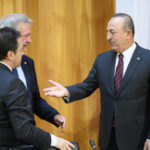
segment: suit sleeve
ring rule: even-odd
[[[58,114],[59,114],[58,111],[48,104],[45,100],[41,98],[38,86],[36,75],[34,64],[33,60],[31,60],[30,64],[29,62],[30,66],[30,70],[32,70],[32,79],[33,79],[31,83],[32,84],[31,86],[33,90],[32,91],[32,98],[34,110],[35,114],[40,117],[40,118],[45,120],[53,124],[58,127],[58,126],[54,121],[54,116]]]
[[[51,143],[51,139],[50,134],[36,127],[34,121],[34,117],[32,111],[31,105],[28,99],[27,98],[26,90],[22,82],[18,79],[14,80],[13,80],[8,87],[9,87],[8,92],[9,93],[5,101],[6,107],[7,105],[9,115],[16,137],[21,140],[25,142],[25,143],[32,144],[36,146],[41,149],[47,149],[49,148]]]
[[[87,97],[91,95],[98,87],[97,72],[97,60],[96,60],[90,72],[89,73],[89,74],[86,79],[83,82],[70,86],[65,87],[68,89],[70,95],[69,99],[69,103],[70,102],[82,99]]]

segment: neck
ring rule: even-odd
[[[3,61],[5,60],[1,61],[0,62],[0,63],[4,64],[6,66],[12,71],[12,69],[13,69],[9,63],[6,62],[8,61]]]
[[[116,50],[117,53],[122,53],[131,47],[134,43],[134,42],[135,41],[131,42],[127,44],[126,44],[124,48],[119,50]]]

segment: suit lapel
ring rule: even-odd
[[[114,83],[114,71],[115,67],[116,57],[117,54],[114,50],[113,52],[111,64],[110,67],[111,65],[110,72],[110,76],[111,82],[110,80],[111,84],[110,82],[112,93],[115,94]]]
[[[26,60],[24,56],[22,58],[21,66],[25,76],[27,85],[27,93],[30,100],[32,103],[32,98],[30,90],[30,82],[29,84],[30,80],[30,74],[28,66],[28,62]]]
[[[108,79],[107,77],[108,80],[107,85],[107,89],[111,91],[110,92],[114,95],[115,94],[114,87],[114,70],[115,66],[116,54],[118,54],[114,51],[113,50],[110,58],[110,59],[107,60],[109,61],[110,60],[111,61],[107,64],[109,64],[107,69],[106,76],[108,73]]]
[[[22,59],[21,66],[25,76],[27,85],[27,89],[29,86],[29,82],[28,84],[29,78],[28,67],[27,69],[28,65],[27,67],[27,62],[24,58],[23,56]]]
[[[137,44],[137,48],[135,50],[135,52],[134,52],[130,62],[128,66],[124,76],[121,82],[121,84],[119,89],[117,93],[117,95],[124,89],[130,80],[133,76],[134,73],[136,73],[136,69],[141,61],[142,59],[142,53],[141,49]]]

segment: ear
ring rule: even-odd
[[[15,53],[14,52],[9,50],[7,54],[7,58],[8,60],[12,60],[15,55]]]
[[[127,40],[131,39],[131,38],[133,35],[131,30],[127,30],[126,35],[127,33],[126,39],[127,37]]]

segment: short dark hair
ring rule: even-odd
[[[117,13],[113,15],[112,18],[119,17],[124,18],[124,29],[129,29],[133,32],[132,33],[134,37],[135,31],[134,22],[133,21],[131,17],[132,16],[127,15],[129,14],[123,13]]]
[[[6,27],[1,29],[0,30],[0,60],[2,60],[6,58],[8,51],[13,51],[15,54],[18,47],[18,43],[17,39],[20,37],[20,33],[14,29],[12,28]]]

